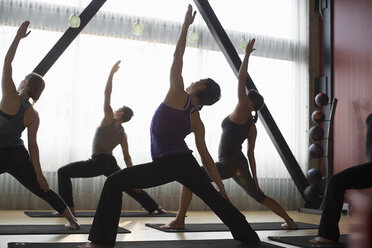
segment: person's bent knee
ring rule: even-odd
[[[57,172],[58,178],[62,178],[66,177],[66,171],[65,167],[62,167],[58,169]]]
[[[118,188],[118,187],[120,183],[121,182],[125,182],[125,180],[121,180],[118,176],[115,176],[118,174],[113,173],[115,174],[112,174],[108,177],[107,178],[105,182],[104,187],[111,188]]]
[[[335,174],[335,175],[331,177],[329,184],[329,187],[332,188],[339,188],[342,184],[344,180],[344,177],[340,174]]]
[[[262,204],[264,204],[264,202],[267,197],[267,196],[262,193],[261,195],[261,193],[257,193],[257,194],[250,195],[251,197],[259,203]]]

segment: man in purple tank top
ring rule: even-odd
[[[234,238],[244,243],[255,245],[260,243],[259,237],[252,229],[244,217],[230,202],[213,160],[209,153],[204,139],[205,133],[204,126],[200,118],[199,111],[204,105],[212,105],[220,99],[220,87],[211,79],[204,79],[194,83],[185,89],[182,75],[183,59],[186,42],[187,30],[194,20],[196,13],[189,4],[185,17],[180,36],[177,43],[170,74],[170,88],[164,100],[154,114],[151,125],[151,153],[153,158],[152,162],[126,168],[113,174],[107,178],[100,199],[89,237],[90,242],[78,247],[114,247],[120,215],[122,196],[122,191],[127,188],[149,188],[176,181],[182,184],[193,192],[205,202],[229,228]],[[192,131],[195,136],[196,145],[204,167],[219,189],[219,193],[212,185],[187,146],[184,139]]]

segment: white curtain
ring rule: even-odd
[[[35,106],[41,117],[38,139],[43,169],[52,188],[57,189],[56,169],[71,162],[88,159],[91,154],[91,147],[95,129],[103,117],[103,92],[108,74],[113,64],[118,60],[122,61],[120,71],[115,75],[111,106],[115,109],[127,104],[134,110],[134,118],[123,126],[128,134],[130,152],[135,165],[150,161],[149,126],[154,110],[163,99],[169,85],[169,71],[173,53],[188,2],[167,0],[139,0],[135,1],[109,0],[51,68],[44,78],[47,85],[43,95]],[[210,0],[211,5],[240,55],[244,56],[238,45],[242,38],[256,38],[256,50],[250,60],[249,72],[294,155],[303,170],[307,169],[308,122],[308,2],[304,0],[242,0],[226,1]],[[16,84],[28,73],[32,71],[68,27],[68,18],[73,13],[79,14],[89,1],[58,1],[0,0],[0,59],[4,57],[20,23],[24,20],[30,20],[32,33],[20,43],[13,65],[13,74]],[[208,76],[215,79],[222,87],[222,99],[213,106],[204,108],[201,115],[206,127],[206,141],[212,157],[216,159],[222,119],[231,112],[236,103],[236,79],[201,17],[198,15],[192,27],[199,35],[198,43],[189,43],[185,53],[183,74],[186,84]],[[259,181],[264,192],[275,199],[286,209],[297,209],[303,201],[265,130],[259,121],[257,142],[255,151]],[[11,177],[3,173],[0,177],[0,208],[47,208],[46,204],[33,196]],[[77,209],[95,209],[105,177],[88,179],[74,179],[73,183]],[[146,190],[165,208],[174,210],[178,208],[180,187],[177,182]],[[246,195],[232,180],[225,180],[225,186],[235,205],[242,210],[265,209]],[[144,26],[143,36],[134,36],[130,30],[137,20]],[[139,205],[126,196],[123,205],[124,209],[138,209]],[[209,209],[195,197],[189,209],[198,210]],[[117,147],[114,154],[120,166],[125,167],[121,151]],[[200,162],[192,135],[186,140]]]

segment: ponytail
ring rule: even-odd
[[[257,91],[257,90],[252,89],[248,91],[248,96],[253,103],[253,111],[255,112],[254,116],[252,116],[255,123],[257,122],[258,118],[258,114],[257,112],[261,110],[264,106],[265,105],[263,97]]]
[[[255,109],[254,111],[255,113],[252,117],[252,118],[255,124],[256,122],[257,124],[258,117],[258,113]]]

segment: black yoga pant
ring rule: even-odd
[[[219,173],[222,180],[232,178],[242,187],[247,194],[258,202],[262,204],[266,197],[262,192],[258,191],[255,183],[252,177],[248,167],[248,163],[246,159],[242,158],[243,159],[226,159],[216,162],[216,167]],[[205,168],[202,166],[203,171],[208,174]],[[212,179],[209,180],[212,181]]]
[[[115,173],[108,177],[105,183],[100,199],[94,220],[90,231],[89,240],[98,244],[114,247],[120,215],[122,199],[122,191],[128,188],[149,188],[168,183],[173,181],[177,181],[185,186],[193,192],[205,202],[230,229],[234,238],[243,242],[254,244],[259,243],[259,238],[254,230],[253,231],[243,215],[213,187],[195,159],[191,154],[185,155],[172,155],[153,161],[154,162],[129,167]]]
[[[120,168],[117,164],[115,157],[111,155],[107,154],[100,154],[102,155],[97,155],[90,159],[85,161],[81,161],[72,163],[62,167],[58,171],[58,188],[60,196],[64,199],[68,206],[72,208],[74,207],[72,185],[71,178],[88,178],[103,175],[107,177],[113,173],[120,170]],[[138,202],[150,213],[151,213],[158,209],[159,205],[144,191],[142,190],[138,193],[131,189],[125,189],[125,192],[128,194]],[[138,179],[142,179],[139,176]]]
[[[331,178],[329,183],[327,187],[325,203],[318,231],[318,236],[326,238],[330,240],[338,241],[340,235],[339,230],[338,223],[340,219],[341,215],[342,208],[344,200],[345,191],[349,189],[363,189],[372,187],[372,162],[364,164],[355,166],[342,171],[336,174]]]
[[[34,194],[47,202],[57,211],[61,214],[63,213],[67,206],[60,196],[51,190],[46,192],[42,191],[37,181],[35,171],[26,148],[23,146],[17,146],[11,147],[0,148],[0,174],[7,172],[15,178],[24,186]]]

